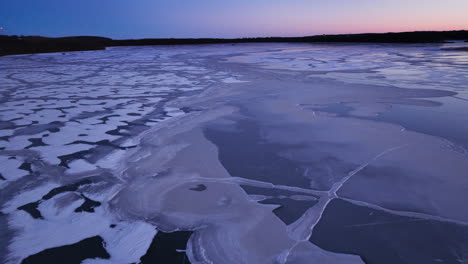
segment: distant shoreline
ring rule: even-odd
[[[322,35],[299,37],[272,37],[250,38],[223,39],[219,38],[180,38],[138,39],[114,40],[109,38],[89,36],[83,36],[56,38],[52,38],[36,36],[14,36],[0,35],[0,56],[22,54],[77,51],[96,50],[102,50],[107,47],[120,46],[167,45],[219,44],[254,43],[318,43],[322,42],[333,43],[443,43],[449,40],[463,40],[468,42],[468,30],[460,30],[456,31],[424,31],[392,33],[339,34],[340,35]]]

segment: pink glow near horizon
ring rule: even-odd
[[[391,0],[372,1],[368,0],[330,0],[321,2],[308,0],[291,0],[287,1],[277,0],[258,0],[243,4],[244,0],[239,0],[236,4],[226,7],[230,12],[221,12],[221,7],[214,6],[204,12],[194,12],[188,11],[182,15],[186,20],[190,21],[190,31],[207,32],[203,36],[215,36],[223,34],[229,37],[244,36],[299,36],[303,35],[353,33],[417,31],[434,30],[468,30],[468,0]]]

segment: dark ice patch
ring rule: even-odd
[[[468,251],[468,227],[445,222],[400,216],[362,206],[358,206],[340,199],[334,199],[328,206],[315,229],[310,241],[323,249],[335,252],[360,255],[367,264],[441,264],[458,264],[466,262]]]
[[[120,115],[116,114],[111,114],[113,115],[108,115],[97,119],[102,121],[101,124],[107,124],[107,122],[110,118],[115,117],[120,117]]]
[[[86,212],[93,213],[95,212],[94,208],[98,207],[102,204],[100,202],[92,200],[83,195],[81,195],[84,200],[83,204],[74,210],[76,212]]]
[[[272,188],[267,188],[254,186],[246,185],[240,185],[241,187],[247,194],[252,195],[257,195],[272,196],[276,197],[280,196],[284,196],[303,195],[310,196],[316,198],[321,198],[317,195],[312,194],[308,193],[305,193],[294,191],[280,189]]]
[[[264,204],[269,204],[280,205],[280,207],[273,210],[273,213],[279,218],[287,225],[291,224],[300,218],[307,210],[315,205],[319,200],[297,200],[284,197],[286,198],[269,198],[258,202]]]
[[[126,126],[117,126],[117,128],[112,130],[106,131],[105,133],[109,135],[118,136],[131,136],[129,135],[131,134],[127,133],[120,132],[120,130],[125,129]]]
[[[147,122],[145,121],[151,119],[151,115],[148,117],[144,118],[134,121],[131,122],[127,121],[120,121],[127,124],[125,125],[120,125],[115,129],[107,131],[105,133],[110,135],[119,136],[129,136],[140,133],[141,132],[148,128],[148,126],[144,124]],[[125,132],[120,131],[125,129]]]
[[[82,119],[86,119],[98,116],[112,113],[112,110],[108,108],[104,108],[105,110],[94,111],[94,112],[85,111],[78,114],[71,119],[72,121],[76,121]],[[104,105],[108,102],[103,102],[99,104],[79,104],[82,105]]]
[[[241,119],[236,122],[236,128],[233,130],[229,129],[219,129],[215,126],[209,126],[204,129],[204,133],[207,139],[217,146],[219,151],[219,159],[231,176],[239,177],[281,185],[295,186],[303,188],[310,188],[310,180],[304,176],[305,169],[304,164],[287,159],[281,155],[283,151],[294,148],[301,148],[302,146],[279,144],[264,141],[262,137],[259,124],[253,120]]]
[[[423,107],[411,105],[392,105],[391,109],[371,119],[373,120],[398,124],[410,130],[447,139],[453,142],[459,143],[468,148],[468,119],[466,114],[459,113],[457,114],[452,114],[453,111],[445,105],[455,104],[458,103],[455,99],[448,98],[444,98],[444,105],[437,107]]]
[[[103,146],[110,147],[118,149],[125,150],[132,147],[122,147],[115,145],[108,140],[102,140],[94,142],[90,141],[81,140],[78,140],[64,145],[82,144],[98,146]]]
[[[43,200],[48,200],[61,193],[75,191],[81,186],[90,184],[93,182],[89,179],[85,179],[75,183],[58,187],[53,189],[47,193],[47,194],[42,197]]]
[[[19,169],[24,170],[30,173],[31,175],[33,172],[31,163],[27,162],[23,162],[18,168]]]
[[[310,208],[315,205],[318,201],[319,196],[311,194],[307,194],[293,191],[270,188],[264,188],[255,186],[241,185],[245,192],[250,195],[261,195],[265,196],[272,197],[258,202],[264,204],[270,204],[281,205],[272,212],[286,224],[288,225],[292,223],[298,219]],[[309,196],[312,197],[308,200],[299,200],[290,198],[295,195]]]
[[[80,187],[92,183],[91,179],[86,179],[76,183],[58,187],[53,189],[43,196],[42,199],[37,201],[26,204],[17,208],[18,210],[22,210],[30,214],[33,218],[38,219],[44,219],[41,213],[38,209],[39,204],[44,200],[48,200],[59,194],[66,192],[71,192],[76,191]],[[94,201],[90,199],[83,195],[81,195],[85,200],[83,204],[79,207],[75,209],[75,212],[94,212],[94,208],[100,206],[101,204],[100,202]]]
[[[61,129],[59,128],[64,126],[64,124],[60,122],[51,122],[53,123],[45,124],[36,124],[27,126],[20,129],[17,129],[14,133],[15,136],[24,135],[32,135],[39,134],[46,131],[53,132],[57,132]]]
[[[182,107],[179,109],[185,113],[196,112],[201,111],[200,109],[196,109],[191,107]]]
[[[75,160],[79,159],[83,159],[92,152],[90,151],[92,150],[82,150],[84,151],[80,151],[73,153],[56,157],[60,160],[60,162],[59,166],[66,167],[64,168],[69,168],[68,164],[72,161]]]
[[[40,200],[38,201],[26,204],[17,208],[18,210],[22,210],[26,212],[31,215],[34,219],[42,219],[44,218],[39,210],[37,209],[41,201]]]
[[[202,184],[199,184],[195,187],[189,188],[189,190],[198,191],[203,191],[207,189],[206,185]]]
[[[47,108],[43,107],[35,108],[30,109],[35,113],[37,113],[44,110],[57,110],[61,112],[62,113],[66,113],[64,114],[68,113],[64,110],[68,109],[77,108],[74,106],[68,106],[66,107]]]
[[[60,131],[60,129],[56,127],[54,127],[47,130],[52,133],[56,133]]]
[[[47,249],[43,251],[25,258],[21,263],[24,264],[43,264],[47,263],[49,264],[56,263],[79,264],[86,259],[95,259],[93,258],[109,259],[110,256],[104,247],[104,242],[102,238],[98,236],[85,239],[77,243],[70,245]]]
[[[22,128],[30,126],[28,125],[16,125],[12,122],[8,121],[3,121],[1,122],[0,123],[0,130],[13,130]]]
[[[337,193],[341,198],[350,198],[362,201],[369,201],[374,199],[379,201],[379,205],[385,208],[400,211],[414,212],[431,214],[431,211],[421,207],[416,206],[415,204],[425,204],[427,197],[422,196],[417,192],[413,191],[415,186],[419,186],[423,189],[432,187],[422,187],[420,183],[415,180],[415,172],[409,171],[396,166],[377,166],[370,164],[359,171],[359,176],[350,178]],[[396,197],[400,199],[389,199],[389,197]],[[408,204],[408,200],[414,201]],[[427,180],[426,184],[430,183]],[[366,190],[364,193],[362,190]]]
[[[24,148],[27,149],[35,147],[46,146],[48,145],[46,144],[42,141],[42,140],[42,138],[30,138],[27,140],[31,142],[31,144]]]
[[[258,195],[271,196],[288,195],[286,196],[297,194],[296,192],[271,188],[266,188],[254,186],[246,185],[240,185],[240,186],[247,194],[252,195]]]
[[[176,250],[185,250],[187,245],[188,240],[193,232],[189,231],[181,231],[170,233],[165,233],[159,231],[154,238],[148,250],[145,255],[141,257],[141,264],[165,263],[178,264],[190,263],[185,253],[186,252],[179,252]]]

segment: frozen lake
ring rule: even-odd
[[[0,263],[213,263],[217,264],[266,263],[344,263],[391,264],[468,263],[468,141],[468,52],[443,50],[468,44],[457,42],[444,44],[392,45],[382,44],[255,44],[141,47],[121,47],[98,51],[9,56],[0,59]]]

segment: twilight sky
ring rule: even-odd
[[[468,29],[468,0],[74,0],[2,0],[0,4],[0,27],[4,27],[0,34],[44,35],[49,36],[96,35],[117,38],[168,37],[240,37],[263,36],[299,36],[321,34],[426,30],[445,30]]]

